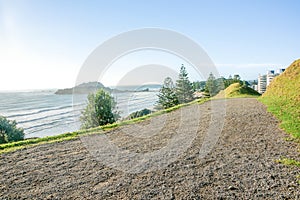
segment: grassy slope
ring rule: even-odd
[[[233,83],[224,90],[220,91],[219,94],[216,95],[215,98],[234,98],[251,97],[257,97],[261,95],[256,91],[251,88],[247,87],[245,87],[239,83]]]
[[[296,138],[300,139],[300,59],[294,62],[286,69],[284,73],[274,79],[268,87],[267,90],[259,100],[263,103],[268,107],[268,111],[274,114],[277,118],[281,120],[281,128],[282,128]]]
[[[40,138],[24,140],[16,142],[1,144],[0,145],[0,154],[13,151],[31,146],[48,143],[58,142],[75,139],[83,135],[92,134],[96,134],[103,133],[103,131],[111,130],[112,129],[117,127],[135,123],[146,120],[147,119],[156,116],[171,112],[185,106],[198,103],[198,104],[202,104],[210,99],[199,99],[201,100],[196,100],[189,103],[177,105],[173,107],[155,112],[141,117],[129,120],[123,121],[94,128],[85,130],[81,130],[73,132],[61,134],[59,135]]]

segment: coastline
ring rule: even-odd
[[[80,127],[79,117],[87,102],[87,94],[63,95],[55,95],[53,90],[36,90],[38,91],[22,92],[10,92],[2,93],[0,97],[0,114],[6,117],[10,120],[16,120],[19,127],[24,128],[25,132],[25,138],[51,136],[78,130]],[[144,109],[144,108],[153,109],[156,98],[155,92],[151,91],[147,92],[133,92],[127,93],[125,92],[113,94],[117,102],[117,109],[121,112],[121,116],[124,118],[133,112]]]

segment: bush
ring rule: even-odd
[[[88,104],[84,110],[82,112],[82,116],[80,117],[81,123],[82,121],[81,127],[82,129],[86,129],[100,126],[108,124],[114,123],[119,117],[118,113],[114,111],[116,104],[113,97],[107,92],[102,89],[99,89],[96,93],[92,93],[88,95]]]
[[[148,109],[145,108],[145,109],[131,113],[128,118],[131,119],[132,119],[144,116],[144,115],[148,115],[148,114],[152,113],[152,111]]]
[[[17,141],[25,139],[24,138],[24,131],[22,128],[18,128],[17,126],[17,122],[14,120],[8,120],[6,117],[0,116],[0,144],[5,143]]]

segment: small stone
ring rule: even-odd
[[[234,186],[230,186],[229,185],[228,190],[238,190],[238,188]]]

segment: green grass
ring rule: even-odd
[[[199,99],[201,100],[196,100],[189,103],[177,105],[173,107],[155,112],[141,117],[129,120],[117,122],[118,123],[109,124],[102,126],[85,130],[80,130],[73,132],[66,133],[54,136],[43,137],[43,138],[28,139],[16,142],[1,144],[0,145],[0,154],[9,152],[28,147],[43,144],[50,143],[59,142],[76,139],[80,136],[90,134],[96,134],[103,133],[103,131],[107,131],[122,126],[137,123],[153,117],[167,113],[169,113],[180,108],[190,105],[195,104],[201,104],[205,102],[209,101],[209,99]]]
[[[66,133],[54,136],[43,137],[43,138],[28,139],[20,141],[2,144],[0,146],[0,154],[6,152],[15,151],[13,150],[21,149],[25,147],[34,146],[38,144],[42,144],[49,143],[58,142],[75,139],[77,137],[80,135],[87,134],[93,132],[99,132],[100,128],[96,128],[92,129],[86,130],[81,130],[73,132]]]
[[[268,87],[266,92],[258,100],[267,106],[268,111],[275,115],[281,122],[280,127],[288,133],[290,133],[295,139],[300,139],[300,78],[300,60],[297,60],[282,74],[274,79]]]
[[[276,160],[276,162],[286,165],[297,166],[295,167],[300,167],[300,161],[298,161],[293,159],[285,158],[281,158],[283,159]]]
[[[300,84],[300,60],[297,60],[290,65],[285,71],[284,73],[274,79],[268,87],[266,92],[258,99],[260,101],[267,106],[268,111],[281,121],[280,127],[292,136],[284,139],[294,141],[300,144],[300,92],[299,88]],[[295,166],[300,168],[300,161],[292,159],[286,158],[280,159],[275,161],[285,165],[291,166]],[[297,175],[298,182],[300,185],[300,175]]]

